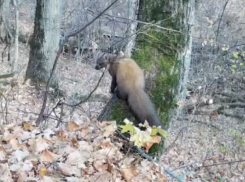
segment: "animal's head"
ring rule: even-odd
[[[95,58],[96,66],[95,64],[95,69],[98,70],[102,68],[108,68],[109,64],[113,61],[115,61],[118,57],[119,56],[123,56],[123,55],[122,51],[121,53],[117,55],[117,54],[104,53],[102,52],[97,52]]]
[[[107,66],[110,62],[110,58],[108,54],[106,53],[101,52],[97,52],[95,58],[95,69],[98,70],[102,68],[106,68]]]

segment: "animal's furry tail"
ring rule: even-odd
[[[142,123],[142,124],[147,120],[150,126],[161,126],[161,122],[158,117],[153,104],[149,97],[144,90],[143,90],[139,88],[133,92],[132,91],[128,97],[128,103],[131,109],[140,123]]]

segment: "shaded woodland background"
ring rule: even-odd
[[[177,101],[177,105],[182,109],[180,116],[170,124],[164,152],[159,163],[177,176],[182,176],[183,181],[244,181],[245,171],[245,125],[244,121],[245,111],[245,79],[244,75],[245,69],[245,7],[243,0],[220,0],[214,1],[202,0],[196,4],[195,20],[192,26],[192,50],[187,97],[186,101]],[[116,42],[120,41],[120,44],[115,44],[113,48],[120,49],[129,41],[125,38],[129,29],[129,9],[130,3],[124,3],[115,7],[88,28],[83,34],[71,38],[65,45],[63,53],[58,63],[57,74],[59,82],[59,91],[50,88],[47,108],[48,114],[57,103],[57,98],[63,97],[71,103],[76,103],[85,98],[92,91],[100,77],[98,71],[94,70],[94,61],[90,51],[96,49],[108,50]],[[45,84],[34,85],[28,81],[24,84],[24,77],[29,59],[29,41],[33,32],[35,13],[35,3],[31,0],[24,0],[19,8],[19,63],[18,68],[20,72],[14,78],[0,79],[1,104],[0,113],[1,122],[13,123],[35,121],[40,111]],[[104,77],[96,90],[88,101],[75,108],[64,108],[62,119],[64,126],[70,121],[75,121],[79,123],[96,119],[108,101],[112,97],[109,93],[110,77],[106,72]],[[65,1],[64,6],[66,10],[62,18],[62,33],[66,32],[67,28],[73,26],[81,26],[90,21],[92,17],[110,4],[102,4],[95,1]],[[10,73],[12,67],[8,58],[8,53],[4,44],[0,44],[0,50],[2,54],[0,70],[1,75]],[[55,113],[51,113],[46,124],[51,127],[56,125]],[[14,8],[12,8],[9,20],[14,26]],[[94,45],[90,40],[100,39],[100,44]],[[14,47],[12,46],[9,53],[14,56]],[[82,12],[83,7],[89,7],[86,13]],[[113,16],[121,16],[123,19],[113,19]],[[76,44],[78,39],[82,39],[82,44]],[[168,182],[177,180],[169,177]],[[81,50],[81,56],[77,53]]]

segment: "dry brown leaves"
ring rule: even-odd
[[[120,150],[122,144],[117,142],[121,140],[113,140],[113,135],[116,129],[116,122],[95,123],[90,121],[90,123],[80,125],[75,122],[69,122],[67,129],[61,130],[47,128],[49,129],[42,130],[27,122],[23,123],[19,126],[9,125],[4,127],[4,131],[1,136],[0,153],[0,171],[1,181],[40,181],[49,182],[65,180],[68,181],[98,181],[96,182],[113,181],[119,182],[126,181],[131,181],[135,182],[142,181],[166,181],[165,175],[161,174],[160,170],[155,164],[143,159],[138,160],[132,155],[125,156]]]

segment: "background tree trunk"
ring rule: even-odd
[[[18,42],[19,33],[19,5],[18,0],[13,0],[13,2],[15,10],[15,34],[14,38],[15,44],[15,54],[14,59],[12,65],[12,72],[16,72],[18,69],[18,62],[19,46],[18,47],[19,41]]]
[[[6,43],[6,38],[7,38],[9,27],[8,28],[9,24],[8,20],[9,18],[9,14],[10,8],[9,10],[10,0],[0,0],[0,41],[5,41]]]
[[[128,2],[128,26],[127,35],[125,35],[129,38],[127,38],[128,42],[126,46],[125,47],[124,54],[130,57],[131,57],[131,53],[135,43],[136,33],[135,35],[138,23],[135,21],[131,21],[137,19],[138,10],[139,4],[139,0],[131,0],[129,1]]]
[[[32,39],[30,43],[30,53],[28,67],[26,73],[26,78],[30,78],[34,81],[42,82],[46,83],[49,77],[55,58],[59,46],[60,34],[61,11],[62,1],[60,0],[37,0],[35,19],[34,33]],[[56,84],[56,79],[53,78],[52,85]]]
[[[158,0],[152,1],[140,0],[139,7],[139,14],[138,19],[143,22],[153,22],[151,23],[139,23],[138,28],[142,34],[137,34],[136,43],[136,51],[134,51],[132,57],[137,61],[141,68],[145,70],[146,74],[146,83],[148,92],[157,108],[160,118],[163,123],[165,129],[168,127],[170,122],[178,117],[179,110],[176,106],[177,101],[184,100],[186,95],[186,84],[188,77],[190,62],[191,49],[192,45],[191,32],[191,26],[194,16],[195,0],[164,0],[166,1]],[[128,112],[124,112],[125,108],[121,101],[117,100],[114,95],[110,101],[102,112],[98,119],[102,121],[112,119],[118,121],[122,121],[125,117],[132,117]]]

